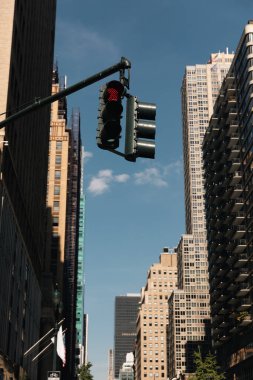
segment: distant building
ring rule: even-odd
[[[252,302],[253,298],[252,255],[253,249],[252,236],[253,202],[252,198],[253,188],[252,174],[253,162],[252,148],[253,144],[252,132],[253,116],[253,21],[250,21],[245,27],[238,45],[232,65],[222,87],[214,108],[214,112],[205,136],[203,148],[204,159],[206,194],[206,212],[211,303],[212,333],[213,343],[219,363],[226,372],[226,380],[244,380],[253,379],[253,313]]]
[[[203,139],[213,110],[213,106],[219,93],[220,87],[229,69],[234,55],[227,53],[214,53],[207,64],[199,64],[186,67],[181,90],[182,96],[184,168],[185,198],[186,233],[181,238],[176,250],[178,255],[178,290],[175,290],[169,300],[169,326],[168,343],[169,377],[173,378],[182,373],[187,378],[188,374],[194,372],[193,354],[200,346],[204,354],[211,348],[209,288],[206,230],[203,165],[202,148]]]
[[[0,243],[0,302],[1,306],[0,319],[0,363],[1,371],[6,378],[19,379],[27,373],[29,378],[37,380],[37,365],[31,361],[31,356],[24,358],[24,352],[38,340],[40,335],[40,326],[42,291],[41,282],[45,264],[46,218],[46,196],[50,111],[51,107],[47,106],[17,120],[0,130]],[[26,105],[33,103],[36,97],[48,97],[51,91],[51,77],[53,64],[54,36],[56,5],[56,0],[21,1],[11,0],[0,0],[0,80],[1,86],[0,97],[1,121]],[[2,142],[8,140],[8,146]]]
[[[114,361],[113,349],[110,349],[108,353],[108,380],[114,380],[114,370],[113,372],[114,364],[113,365]]]
[[[167,379],[167,332],[166,334],[168,319],[168,299],[172,292],[177,286],[177,256],[174,250],[168,250],[168,248],[164,248],[163,253],[161,253],[159,262],[152,265],[149,270],[147,276],[147,281],[146,286],[142,290],[140,308],[137,321],[137,334],[135,354],[135,380],[143,380],[144,378],[155,379]]]
[[[128,294],[124,296],[115,296],[115,311],[114,334],[114,377],[119,379],[119,372],[121,367],[125,360],[127,353],[134,351],[136,338],[136,323],[140,299],[140,295],[136,294]]]
[[[119,380],[134,380],[134,355],[132,352],[126,354],[126,360],[123,364],[120,370],[119,376]]]

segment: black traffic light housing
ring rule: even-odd
[[[136,161],[136,157],[155,158],[155,142],[154,142],[156,130],[155,120],[156,116],[156,105],[152,103],[143,103],[138,100],[137,97],[129,95],[127,100],[126,121],[125,149],[125,158],[130,161]]]
[[[102,149],[115,149],[119,147],[119,142],[121,131],[121,115],[123,111],[122,100],[125,92],[125,88],[123,84],[119,81],[114,80],[109,82],[105,85],[100,88],[99,105],[98,125],[97,132],[97,145]]]

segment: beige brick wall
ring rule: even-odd
[[[13,28],[13,19],[15,0],[1,0],[0,3],[0,58],[1,56],[0,65],[0,114],[6,111],[7,91],[8,91],[9,73],[10,62],[11,48],[12,34]],[[6,115],[0,115],[0,120],[4,119]]]

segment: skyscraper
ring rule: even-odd
[[[83,182],[83,159],[84,153],[81,143],[79,109],[73,109],[69,124],[67,120],[67,109],[66,98],[53,103],[51,107],[51,120],[48,177],[48,191],[47,195],[48,215],[48,223],[47,256],[46,267],[47,273],[52,273],[52,286],[59,291],[63,302],[63,314],[66,326],[66,350],[67,364],[64,372],[68,379],[75,373],[75,365],[84,361],[84,323],[83,319],[84,313],[84,290],[83,286],[84,268],[84,257],[83,253],[84,243],[84,205]],[[66,87],[65,78],[59,78],[58,67],[54,66],[52,92],[57,93]]]
[[[161,253],[159,262],[152,265],[149,270],[147,276],[147,282],[145,286],[142,290],[141,299],[141,303],[137,321],[137,336],[135,354],[135,376],[136,380],[144,380],[145,378],[158,379],[167,379],[167,347],[166,332],[168,320],[168,299],[172,292],[177,287],[177,254],[172,250],[169,252],[168,248],[164,248],[163,253]]]
[[[87,341],[87,330],[83,328],[85,327],[84,316],[84,301],[85,293],[84,270],[85,266],[84,255],[84,249],[85,209],[85,200],[83,184],[84,168],[84,149],[82,146],[81,153],[81,169],[80,190],[79,213],[78,238],[78,246],[77,269],[77,276],[76,299],[76,350],[77,348],[76,362],[78,366],[85,364]]]
[[[136,334],[136,323],[140,299],[140,296],[137,294],[132,294],[130,293],[125,296],[116,296],[115,301],[115,310],[114,333],[114,377],[119,379],[119,372],[121,367],[125,361],[126,354],[134,351],[135,346]]]
[[[221,84],[230,67],[234,55],[226,53],[212,53],[208,63],[186,67],[182,85],[183,142],[184,163],[185,200],[186,234],[182,236],[177,248],[178,258],[178,289],[172,295],[169,301],[170,314],[169,327],[169,376],[173,377],[181,373],[187,374],[194,371],[193,360],[193,353],[200,344],[205,352],[210,344],[210,322],[209,289],[206,232],[202,146],[204,134],[213,111],[213,106],[219,92]]]
[[[65,239],[64,272],[63,301],[66,326],[68,333],[66,333],[66,340],[67,354],[66,358],[67,366],[66,364],[67,379],[72,379],[74,376],[76,368],[75,362],[76,334],[76,321],[77,289],[78,257],[79,243],[80,209],[81,175],[82,164],[81,163],[82,154],[80,130],[80,113],[78,108],[73,108],[70,123],[70,141],[69,148],[68,171],[67,194],[66,232]]]
[[[206,188],[206,207],[208,251],[210,282],[212,329],[213,343],[221,366],[226,372],[226,380],[245,380],[253,378],[253,345],[252,282],[252,182],[252,141],[253,66],[253,20],[245,27],[238,45],[234,59],[228,74],[222,86],[221,91],[214,108],[214,112],[205,136],[203,149],[204,153]]]
[[[13,122],[0,131],[0,165],[1,169],[0,190],[1,201],[0,206],[0,300],[1,307],[0,320],[0,353],[5,376],[14,371],[15,375],[27,372],[30,378],[37,378],[37,370],[36,365],[32,366],[30,358],[24,358],[24,353],[39,337],[41,309],[41,274],[44,270],[45,258],[45,246],[46,192],[50,111],[50,107],[46,107]],[[8,116],[28,103],[32,103],[36,97],[45,97],[51,94],[51,78],[53,59],[56,0],[25,1],[3,0],[0,4],[0,81],[1,85],[0,98],[1,120],[5,118],[4,111]],[[8,146],[3,145],[3,140],[8,141]]]

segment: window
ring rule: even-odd
[[[55,185],[54,188],[54,195],[60,195],[60,186]]]
[[[62,141],[56,141],[56,150],[58,151],[62,149]]]
[[[56,180],[61,178],[61,171],[60,170],[56,170],[55,173],[55,178]]]
[[[55,164],[60,165],[61,163],[61,155],[56,155],[55,158]]]
[[[59,201],[54,201],[53,204],[53,211],[59,211]]]
[[[58,226],[59,224],[59,217],[53,217],[53,226]]]

